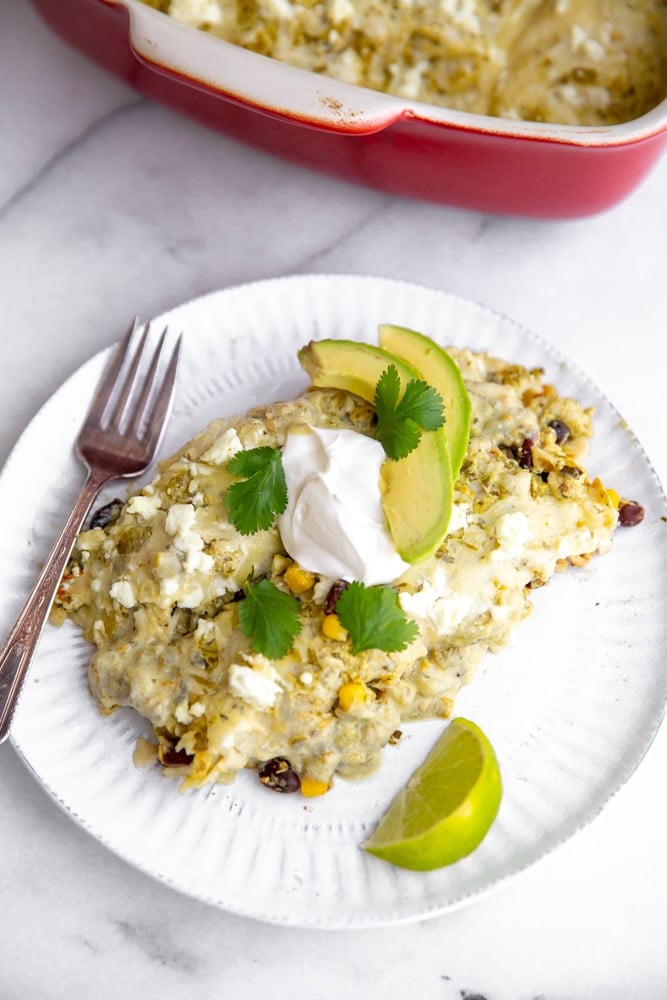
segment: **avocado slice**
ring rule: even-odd
[[[410,329],[390,324],[381,324],[379,328],[379,338],[381,347],[414,367],[420,374],[421,378],[438,391],[444,402],[445,428],[449,449],[453,480],[457,479],[468,447],[471,419],[471,403],[458,366],[447,352],[428,337]]]
[[[415,563],[427,558],[437,550],[447,531],[452,509],[452,474],[446,434],[443,427],[436,430],[422,432],[418,446],[400,461],[385,460],[381,472],[382,502],[389,529],[398,552],[407,563]],[[351,392],[373,404],[377,384],[384,371],[393,363],[398,371],[403,389],[410,379],[423,378],[411,365],[379,347],[350,340],[313,340],[298,352],[299,361],[315,386],[336,388]]]

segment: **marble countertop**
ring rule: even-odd
[[[258,278],[315,272],[373,274],[412,280],[477,300],[509,316],[551,341],[597,381],[638,435],[663,481],[667,480],[667,433],[661,411],[666,367],[667,159],[619,206],[597,217],[563,223],[496,217],[396,198],[320,176],[233,142],[153,103],[77,55],[49,32],[26,1],[5,0],[0,8],[0,230],[3,392],[0,396],[0,459],[4,462],[26,423],[63,380],[93,353],[116,339],[133,313],[156,314],[201,293]],[[0,835],[2,902],[0,921],[0,999],[31,1000],[92,996],[102,1000],[179,997],[189,990],[246,1000],[270,989],[272,997],[299,1000],[345,995],[373,1000],[399,1000],[407,995],[442,1000],[660,1000],[667,995],[667,855],[665,851],[667,736],[664,726],[633,777],[592,824],[539,864],[486,897],[448,915],[395,928],[329,932],[272,926],[221,912],[172,891],[129,866],[76,826],[42,791],[8,743],[0,747]]]

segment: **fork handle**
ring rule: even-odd
[[[0,653],[0,744],[6,739],[27,670],[36,649],[76,538],[95,498],[104,484],[113,477],[103,470],[89,470],[87,477],[70,515],[42,571],[24,608],[12,629]]]

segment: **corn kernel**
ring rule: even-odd
[[[361,704],[365,701],[366,687],[362,682],[354,681],[343,683],[338,692],[338,705],[344,711],[349,711],[353,706]]]
[[[613,506],[618,509],[620,505],[620,497],[616,490],[612,488],[606,488],[606,492],[609,499]]]
[[[300,786],[301,794],[306,797],[316,797],[324,794],[329,790],[330,784],[327,782],[317,780],[305,777],[302,777]]]
[[[325,616],[322,623],[322,632],[327,637],[339,641],[345,641],[348,636],[347,630],[341,624],[337,614],[332,613]]]
[[[619,494],[612,488],[606,487],[599,477],[595,477],[591,482],[590,485],[597,493],[601,502],[608,502],[616,509],[618,509],[621,501]]]
[[[291,591],[295,594],[300,594],[304,593],[313,587],[315,580],[314,574],[308,571],[303,569],[294,562],[286,571],[283,576],[284,581]]]

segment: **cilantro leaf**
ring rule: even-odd
[[[375,409],[379,420],[386,419],[391,415],[396,408],[398,404],[400,392],[400,378],[398,370],[395,365],[391,364],[382,374],[376,387],[375,396]]]
[[[434,430],[444,425],[443,406],[443,400],[438,392],[424,381],[413,379],[407,383],[404,394],[398,406],[398,410],[403,419],[412,418],[423,430]]]
[[[339,596],[336,606],[336,612],[342,625],[348,632],[352,646],[352,653],[355,655],[367,649],[378,649],[389,652],[402,650],[417,637],[418,629],[416,623],[409,621],[400,606],[397,593],[389,586],[374,586],[368,587],[359,582],[352,582]]]
[[[301,623],[299,619],[299,603],[297,599],[281,590],[269,580],[263,579],[256,583],[247,583],[244,588],[245,599],[238,603],[239,624],[243,632],[250,640],[254,650],[271,659],[280,659],[288,653],[301,629]]]
[[[374,399],[374,406],[378,420],[375,435],[382,444],[388,457],[395,460],[403,458],[418,446],[422,430],[434,430],[444,424],[443,403],[440,394],[423,380],[410,379],[400,400],[400,377],[397,367],[392,364],[384,371],[377,384]]]
[[[379,422],[376,428],[376,436],[381,443],[388,457],[394,460],[399,460],[405,457],[417,447],[421,438],[421,431],[418,425],[412,420],[398,420],[383,424]]]
[[[225,498],[231,521],[240,533],[246,535],[270,528],[274,523],[276,516],[283,513],[287,505],[287,487],[281,457],[280,449],[265,446],[238,452],[227,464],[227,469],[234,474],[245,478],[228,487]]]

